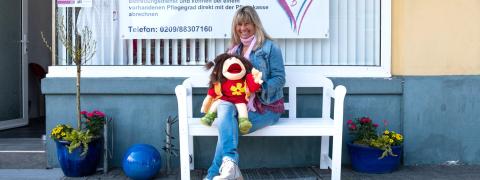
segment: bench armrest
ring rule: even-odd
[[[334,105],[334,122],[338,129],[342,130],[343,124],[344,105],[344,99],[346,95],[346,88],[342,85],[340,85],[336,87],[334,91],[335,95],[334,100],[335,98]],[[342,131],[339,132],[342,133]]]
[[[190,168],[187,168],[190,166],[189,161],[190,163],[189,154],[190,154],[189,149],[189,142],[188,138],[189,138],[188,115],[188,102],[187,95],[188,97],[188,92],[187,88],[183,85],[178,85],[175,89],[175,93],[177,98],[178,108],[179,135],[180,154],[181,154],[180,158],[181,174],[181,179],[189,179],[190,175]]]

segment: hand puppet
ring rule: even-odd
[[[248,118],[248,112],[247,105],[250,94],[254,93],[260,89],[263,82],[262,79],[262,73],[254,68],[250,62],[245,57],[225,53],[218,56],[212,61],[208,62],[205,66],[207,70],[213,68],[210,77],[209,88],[208,93],[202,104],[201,112],[206,114],[200,120],[203,125],[211,126],[211,125],[217,116],[217,106],[220,100],[228,101],[234,104],[237,110],[238,114],[239,131],[243,134],[247,134],[252,126],[252,124]]]

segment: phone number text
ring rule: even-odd
[[[132,26],[128,26],[129,33],[130,32],[159,32],[163,33],[176,32],[211,32],[213,31],[213,27],[211,26],[199,26],[193,25],[191,26],[166,26],[156,27],[138,26],[136,27]]]

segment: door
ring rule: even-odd
[[[0,130],[26,125],[28,124],[27,103],[27,94],[28,90],[27,83],[27,52],[26,45],[27,13],[27,0],[1,0],[0,3],[0,83]]]

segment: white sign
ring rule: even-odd
[[[60,7],[92,7],[92,0],[57,0],[57,6]]]
[[[250,5],[254,7],[260,16],[263,25],[268,34],[274,38],[328,38],[329,24],[329,0],[222,0],[120,0],[120,35],[122,39],[176,39],[199,38],[230,38],[232,19],[236,9],[244,5]]]

